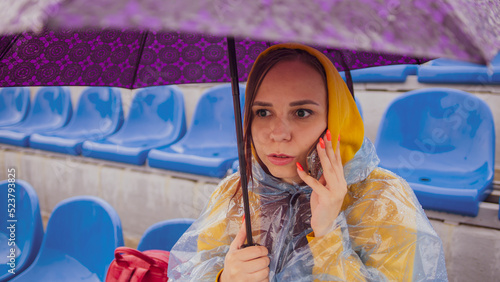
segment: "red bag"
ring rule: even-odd
[[[161,250],[150,250],[142,252],[128,247],[118,247],[115,251],[115,257],[108,270],[105,282],[121,282],[123,281],[138,282],[142,281],[147,282],[160,282],[168,281],[167,273],[169,256],[169,252]]]

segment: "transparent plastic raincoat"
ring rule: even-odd
[[[325,236],[316,238],[310,224],[311,215],[310,202],[311,188],[304,184],[288,184],[266,173],[257,161],[253,160],[253,176],[248,185],[253,238],[255,243],[267,247],[270,259],[269,281],[410,281],[447,280],[442,242],[435,232],[407,182],[391,172],[377,167],[379,161],[372,143],[364,136],[363,125],[353,99],[335,68],[324,55],[309,47],[297,44],[282,44],[268,48],[261,56],[275,48],[293,48],[305,50],[319,59],[326,71],[329,100],[328,127],[334,136],[341,134],[340,150],[344,166],[344,174],[348,187],[341,211],[330,230]],[[223,180],[212,195],[207,205],[199,217],[171,250],[168,275],[173,281],[216,281],[224,267],[224,261],[231,243],[240,229],[244,215],[241,191],[239,187],[239,172]]]

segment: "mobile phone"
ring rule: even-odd
[[[307,164],[307,168],[310,175],[315,178],[319,180],[323,173],[323,171],[319,157],[316,147],[317,147],[317,142],[320,140],[318,140],[311,149],[308,155],[306,160]],[[325,134],[325,131],[321,136],[322,139]]]

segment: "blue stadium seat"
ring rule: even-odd
[[[235,128],[235,122],[231,89],[229,84],[214,87],[205,92],[200,99],[194,114],[192,124],[183,138],[178,142],[170,146],[157,149],[153,149],[149,152],[148,161],[149,166],[188,173],[220,178],[224,176],[234,161],[238,158]],[[243,106],[244,92],[244,87],[240,85],[241,103]]]
[[[104,281],[107,270],[114,257],[114,250],[118,247],[123,245],[123,239],[121,223],[118,215],[114,209],[105,201],[96,197],[88,196],[78,196],[64,200],[57,205],[50,217],[39,254],[31,266],[12,281]]]
[[[25,120],[12,126],[0,127],[0,143],[10,144],[16,146],[29,147],[29,136],[34,133],[41,133],[61,128],[68,123],[72,115],[72,110],[71,97],[69,89],[65,87],[42,87],[37,93],[33,104]]]
[[[417,65],[407,64],[403,64],[399,65],[394,65],[373,67],[353,70],[351,72],[352,79],[354,83],[402,83],[406,81],[408,75],[416,75],[418,67]],[[346,80],[344,70],[340,74],[344,80]]]
[[[492,61],[492,70],[488,70],[487,66],[466,62],[442,58],[434,60],[426,64],[419,67],[418,72],[418,81],[422,83],[449,84],[477,84],[481,85],[486,84],[500,84],[500,52]]]
[[[356,104],[361,117],[363,120],[363,112],[361,104],[362,103],[358,100],[360,99],[355,99]]]
[[[492,83],[495,84],[500,84],[500,52],[491,62],[493,74],[492,75]]]
[[[6,126],[13,125],[24,120],[29,110],[30,106],[30,92],[29,88],[21,87],[9,87],[0,89],[0,126]]]
[[[82,92],[79,101],[76,113],[65,127],[49,132],[42,134],[34,133],[30,138],[30,147],[45,150],[74,155],[81,154],[82,143],[87,140],[96,140],[101,139],[117,131],[121,126],[123,122],[123,114],[120,91],[116,88],[104,87],[89,87]]]
[[[41,245],[44,233],[38,198],[36,192],[30,184],[21,180],[16,180],[15,183],[9,183],[8,180],[0,181],[0,199],[2,207],[0,211],[0,281],[7,281],[18,275],[31,265],[38,253]],[[11,248],[15,249],[14,256],[14,264],[10,265]],[[13,231],[15,241],[9,241],[11,234],[10,230]],[[11,224],[15,224],[15,230],[7,229]],[[14,274],[10,273],[11,266],[15,266]],[[10,217],[9,209],[15,217]],[[12,208],[9,204],[15,204],[14,210]],[[14,191],[9,192],[9,188],[14,188]],[[8,220],[18,220],[13,223]],[[9,194],[15,197],[8,197]],[[7,199],[11,199],[10,203]]]
[[[182,218],[184,219],[172,219],[157,223],[148,228],[143,235],[139,243],[137,248],[139,251],[152,250],[161,250],[170,251],[175,244],[178,240],[191,225],[194,221],[194,219]]]
[[[492,114],[487,104],[480,99],[464,91],[444,88],[431,88],[411,91],[395,99],[389,106],[380,124],[376,141],[376,148],[381,161],[380,166],[398,174],[407,180],[424,208],[472,216],[476,216],[479,209],[479,202],[483,201],[491,192],[494,173],[495,133]]]
[[[150,149],[168,145],[179,140],[185,134],[186,130],[184,99],[181,90],[175,86],[157,86],[145,88],[137,92],[131,104],[129,114],[127,119],[119,131],[103,139],[96,141],[84,141],[82,149],[82,155],[89,157],[104,159],[119,162],[129,163],[139,165],[143,165]]]
[[[232,172],[234,173],[238,171],[239,171],[239,161],[238,159],[234,161],[231,167],[232,168]]]

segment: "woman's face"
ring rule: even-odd
[[[257,93],[252,107],[253,117],[251,128],[253,142],[257,155],[272,175],[288,183],[300,183],[301,181],[297,173],[296,162],[300,162],[305,168],[307,154],[316,143],[327,126],[327,94],[322,77],[314,68],[300,61],[285,61],[275,65],[265,76]]]

